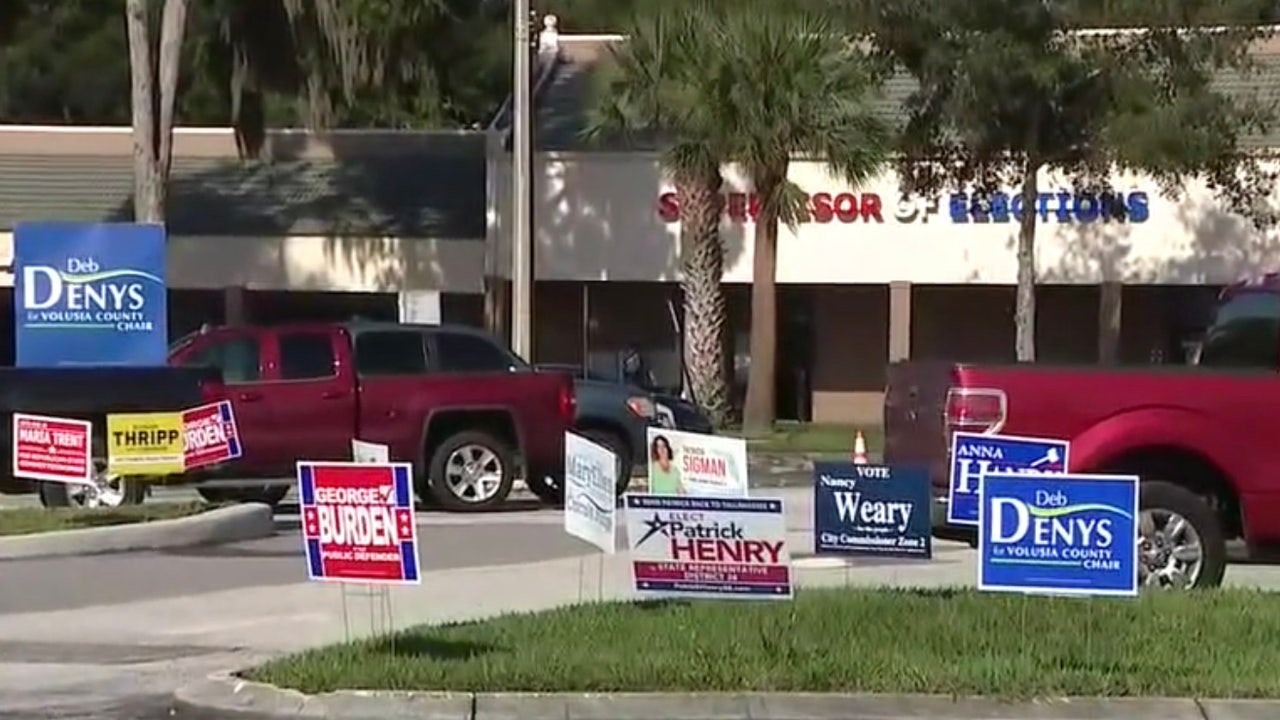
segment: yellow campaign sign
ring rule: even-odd
[[[166,413],[111,414],[107,416],[108,473],[119,476],[140,475],[169,475],[184,472],[183,416],[180,412]]]

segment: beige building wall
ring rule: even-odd
[[[216,289],[241,286],[252,290],[309,290],[343,292],[396,292],[402,290],[434,290],[453,293],[482,293],[483,284],[484,246],[482,241],[383,237],[330,237],[314,236],[268,237],[230,236],[206,237],[178,236],[169,238],[168,285],[175,289]],[[13,233],[0,232],[0,264],[11,265],[13,254]],[[13,286],[12,272],[0,272],[0,288]]]

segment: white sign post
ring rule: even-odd
[[[617,473],[616,457],[612,451],[575,434],[565,432],[565,491],[564,526],[565,532],[598,548],[603,554],[598,559],[597,588],[597,601],[603,597],[604,556],[616,553],[617,503],[616,499]],[[584,556],[580,562],[579,599],[583,599]]]
[[[386,445],[353,439],[351,444],[353,461],[357,463],[368,464],[384,464],[390,462],[389,447]]]

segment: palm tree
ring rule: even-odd
[[[728,156],[750,176],[761,203],[754,227],[749,376],[743,427],[748,433],[769,431],[775,418],[776,310],[776,264],[779,221],[792,226],[806,218],[808,196],[787,177],[792,158],[822,160],[832,173],[855,189],[877,173],[887,158],[892,129],[873,113],[870,102],[877,88],[870,59],[822,14],[767,4],[734,3],[727,7],[723,21],[716,26],[715,64],[732,71],[732,105],[716,112],[733,129]]]
[[[721,166],[731,127],[719,113],[731,105],[731,86],[727,68],[708,63],[713,16],[707,3],[686,1],[648,5],[627,24],[628,42],[613,50],[613,63],[602,73],[587,135],[597,139],[613,133],[659,140],[663,149],[661,162],[674,183],[680,209],[681,282],[684,314],[683,360],[695,398],[719,427],[728,423],[731,413],[726,357],[726,300],[722,285],[724,253],[719,231],[723,200]]]

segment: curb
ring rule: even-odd
[[[108,553],[183,547],[257,539],[274,535],[275,527],[271,508],[265,504],[247,503],[208,511],[195,515],[175,519],[5,537],[0,537],[0,560],[7,560]]]
[[[338,718],[342,720],[383,720],[400,717],[427,720],[715,720],[1272,720],[1280,716],[1280,700],[1208,700],[1151,698],[1073,698],[1009,703],[985,698],[954,698],[945,696],[812,693],[513,693],[342,691],[312,695],[245,680],[223,673],[184,687],[174,693],[174,713],[179,718],[254,720],[282,720],[286,718]]]

